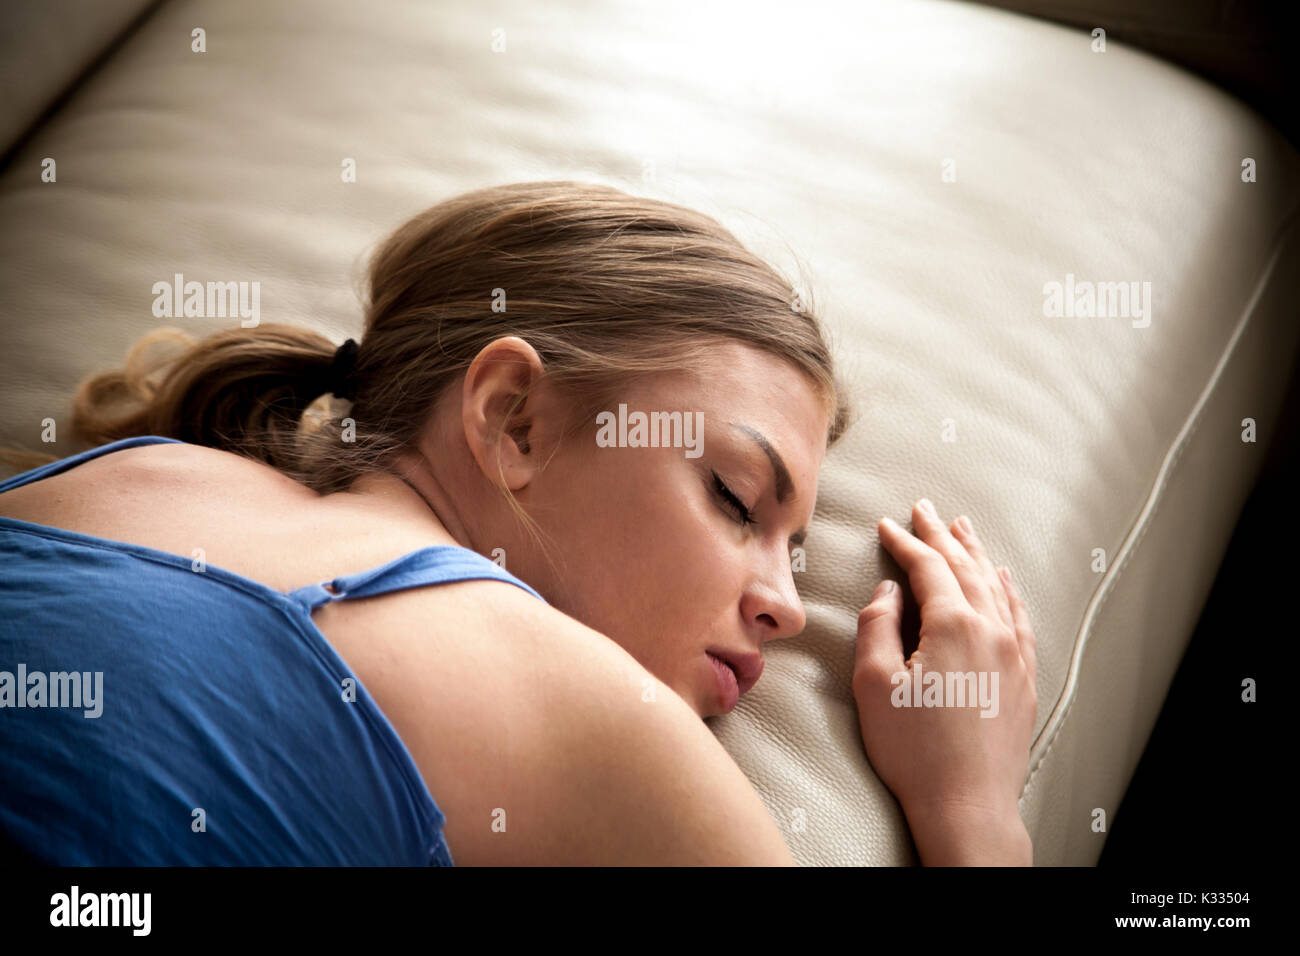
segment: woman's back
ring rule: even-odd
[[[779,834],[742,774],[686,705],[613,642],[578,624],[504,580],[469,580],[345,600],[329,600],[311,614],[311,621],[381,711],[437,805],[421,805],[418,783],[391,791],[408,795],[415,820],[445,815],[442,831],[458,863],[725,862],[790,862]],[[400,522],[370,495],[320,496],[261,464],[200,446],[172,443],[125,448],[0,495],[0,516],[167,553],[244,579],[283,595],[382,566],[412,552],[454,544],[453,538]],[[341,700],[335,672],[286,694],[286,712],[293,715],[293,694],[332,693]],[[403,761],[390,754],[370,772],[400,781]],[[321,807],[334,807],[332,783],[318,793]],[[670,767],[685,771],[686,779],[673,779]]]

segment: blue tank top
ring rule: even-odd
[[[35,861],[59,865],[455,865],[441,829],[446,821],[394,727],[313,622],[310,612],[324,603],[455,581],[490,578],[514,584],[541,600],[536,591],[475,551],[451,546],[429,546],[367,571],[283,593],[225,570],[147,548],[0,516],[0,833]],[[0,481],[0,492],[46,478],[118,449],[176,440],[148,436],[124,439]]]

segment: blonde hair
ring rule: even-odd
[[[271,323],[216,332],[199,341],[177,328],[156,329],[137,341],[122,369],[94,375],[82,383],[73,400],[72,431],[91,446],[139,435],[157,435],[223,449],[270,465],[323,495],[348,489],[361,474],[389,471],[396,456],[411,448],[427,422],[432,406],[485,345],[502,336],[520,336],[538,352],[548,380],[575,400],[575,421],[591,420],[634,377],[685,367],[720,339],[740,342],[784,359],[805,375],[829,412],[828,445],[848,427],[850,413],[818,319],[800,301],[790,283],[710,216],[675,204],[631,195],[609,186],[569,182],[525,182],[475,190],[439,203],[403,224],[382,243],[369,262],[369,300],[354,373],[355,397],[346,415],[355,422],[355,440],[344,441],[342,416],[333,413],[313,428],[302,427],[304,412],[327,393],[336,343],[313,330]],[[515,512],[531,524],[507,491]],[[505,309],[492,307],[505,294]]]

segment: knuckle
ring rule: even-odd
[[[923,572],[930,575],[947,575],[949,566],[946,556],[940,550],[929,544],[924,544],[925,551],[918,556],[918,565]]]
[[[1007,627],[998,627],[992,635],[991,642],[997,654],[1004,659],[1010,660],[1020,656],[1020,645],[1015,631]]]
[[[943,561],[943,556],[935,547],[928,542],[919,538],[915,538],[916,545],[915,552],[917,560],[931,564]]]
[[[972,612],[963,616],[962,625],[964,634],[973,640],[986,641],[989,635],[990,622],[977,612]]]
[[[931,629],[939,634],[944,640],[953,638],[971,641],[978,640],[983,627],[982,617],[970,609],[953,606],[943,606],[932,610],[929,622]]]
[[[861,609],[858,615],[858,628],[861,629],[869,625],[875,621],[888,616],[892,613],[889,608],[885,606],[880,602],[874,602]]]
[[[950,564],[965,563],[970,563],[970,556],[964,547],[955,538],[947,541],[941,542],[940,552],[943,556]]]
[[[973,576],[977,575],[982,577],[983,573],[975,559],[963,549],[958,548],[952,551],[948,560],[954,571]]]

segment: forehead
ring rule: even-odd
[[[642,400],[664,410],[703,411],[706,431],[716,435],[724,430],[743,438],[743,432],[732,427],[737,424],[761,433],[785,461],[801,487],[816,473],[825,451],[829,412],[812,383],[793,364],[767,352],[736,342],[721,342],[703,349],[689,366],[646,381]]]

